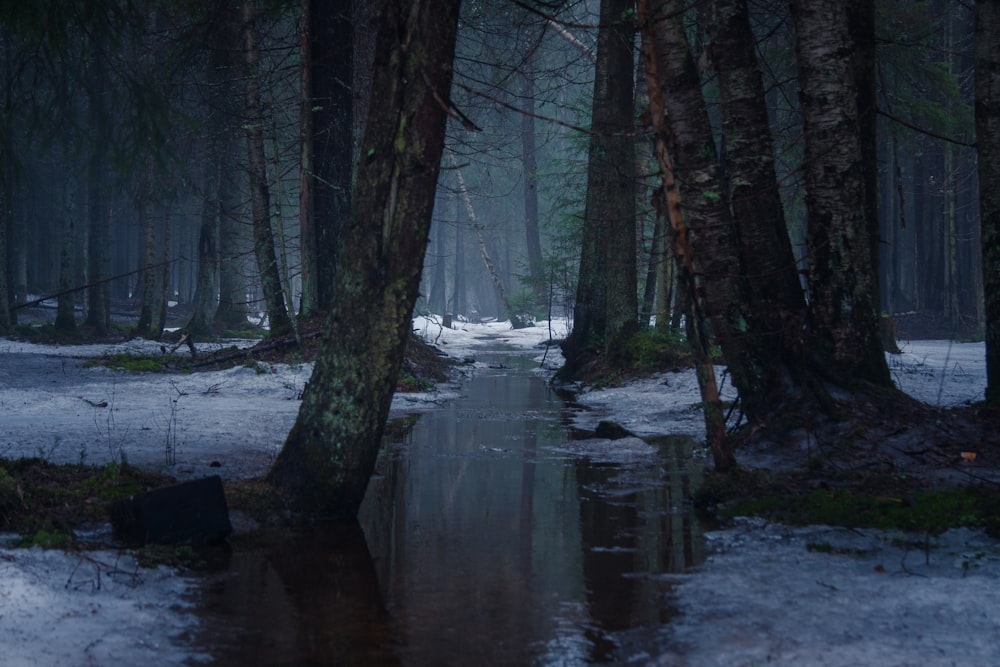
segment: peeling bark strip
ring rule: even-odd
[[[853,38],[849,30],[850,3],[865,0],[796,0],[792,2],[804,129],[806,205],[808,215],[809,305],[812,326],[823,355],[829,355],[849,376],[887,385],[891,381],[881,345],[874,294],[875,280],[872,258],[872,228],[866,216],[867,188],[873,185],[865,181],[860,136]]]
[[[386,0],[380,11],[372,95],[380,104],[370,106],[353,195],[353,208],[343,236],[334,285],[337,296],[327,319],[324,339],[298,417],[268,477],[297,513],[324,519],[355,517],[373,470],[411,324],[410,319],[419,287],[443,145],[447,108],[438,101],[449,97],[460,0]]]
[[[674,231],[674,250],[679,270],[678,280],[685,285],[690,295],[690,310],[687,314],[689,342],[695,362],[700,395],[702,399],[708,444],[712,451],[716,469],[726,469],[736,465],[732,450],[727,446],[724,415],[704,324],[707,318],[699,292],[692,248],[678,190],[671,151],[672,134],[667,124],[659,49],[654,30],[654,17],[660,17],[663,4],[660,0],[638,0],[637,7],[646,77],[649,94],[649,116],[654,135],[654,151],[663,175],[661,194],[669,221]]]

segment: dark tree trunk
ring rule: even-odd
[[[459,197],[455,195],[455,217],[456,221],[455,234],[455,248],[454,271],[453,290],[450,309],[452,314],[469,316],[467,300],[465,241],[460,224],[462,216],[463,206]]]
[[[978,155],[980,215],[981,221],[983,278],[985,298],[987,377],[986,400],[993,405],[1000,403],[1000,186],[1000,88],[1000,0],[977,0],[975,7],[975,118]]]
[[[140,276],[140,311],[135,333],[142,337],[153,338],[153,319],[159,294],[157,289],[158,279],[162,274],[162,269],[157,266],[161,254],[158,250],[157,237],[157,226],[151,214],[147,195],[141,192],[143,187],[140,183],[140,191],[136,198],[136,207],[139,224],[143,231],[143,245],[142,264],[143,270]]]
[[[707,436],[716,468],[724,470],[735,466],[732,449],[725,437],[725,425],[704,320],[709,320],[722,347],[737,387],[742,391],[748,386],[749,364],[744,360],[742,331],[749,329],[742,312],[746,303],[739,284],[739,260],[734,227],[722,194],[714,143],[699,80],[681,20],[680,4],[674,0],[642,0],[639,4],[647,82],[650,91],[649,114],[653,128],[656,157],[663,172],[662,203],[674,231],[674,249],[678,259],[681,279],[690,298],[686,315],[688,337],[694,356],[705,417]]]
[[[832,359],[847,378],[861,379],[882,385],[892,385],[880,339],[873,257],[875,227],[868,218],[870,175],[866,170],[859,123],[857,63],[854,59],[856,45],[850,31],[852,14],[843,0],[794,0],[793,6],[805,144],[804,174],[808,220],[809,284],[809,307],[812,333],[822,356]]]
[[[292,332],[292,324],[287,311],[282,288],[271,223],[270,197],[263,137],[264,111],[261,102],[258,76],[259,49],[255,32],[256,13],[251,0],[245,0],[243,7],[245,56],[247,69],[246,96],[246,125],[250,198],[252,211],[254,253],[257,263],[271,337],[278,337]]]
[[[379,102],[370,109],[353,198],[354,204],[338,256],[336,298],[328,315],[324,340],[297,419],[268,478],[284,494],[293,510],[321,518],[355,517],[374,467],[411,326],[411,316],[419,287],[443,145],[459,9],[459,0],[428,2],[389,0],[381,8],[373,83],[373,98]]]
[[[7,195],[4,191],[0,191],[0,334],[6,334],[14,324],[8,281],[8,263],[7,240],[10,214]],[[8,183],[1,183],[0,187],[7,188]]]
[[[697,72],[681,20],[680,3],[668,0],[661,5],[661,18],[654,25],[656,47],[662,69],[660,76],[667,121],[674,145],[676,181],[679,187],[682,210],[689,232],[699,282],[691,296],[704,301],[704,310],[721,345],[735,385],[743,392],[758,390],[762,383],[754,337],[756,333],[749,305],[749,292],[739,251],[737,230],[725,197],[710,123]]]
[[[316,266],[317,306],[320,311],[327,311],[335,298],[335,257],[341,234],[351,213],[351,184],[353,176],[353,94],[353,25],[349,2],[331,3],[326,0],[310,0],[310,41],[313,143],[313,170],[311,185],[313,204],[311,227],[314,235]]]
[[[524,197],[524,221],[528,266],[529,282],[539,304],[545,302],[546,292],[539,221],[538,176],[534,114],[535,92],[534,73],[531,69],[534,61],[533,54],[527,57],[522,75],[522,92],[525,113],[521,115],[521,132]]]
[[[636,192],[634,118],[634,44],[635,26],[630,13],[634,10],[635,0],[602,0],[593,99],[584,224],[573,328],[564,346],[567,374],[572,375],[593,352],[605,352],[614,339],[625,330],[636,326],[638,315],[636,250]]]
[[[211,332],[218,303],[219,235],[219,174],[222,167],[221,148],[213,141],[204,166],[203,184],[204,190],[198,244],[198,272],[192,315],[185,328],[193,335],[202,335]]]
[[[428,307],[431,313],[439,315],[445,315],[447,311],[445,246],[446,238],[445,225],[439,220],[433,223],[434,240],[431,245],[433,252],[433,264],[431,268],[431,275],[428,299]]]
[[[109,117],[103,101],[106,76],[101,50],[99,46],[95,51],[93,67],[90,73],[89,106],[90,127],[94,133],[92,151],[87,169],[88,181],[88,214],[87,279],[90,286],[87,290],[87,314],[85,323],[100,335],[106,334],[110,323],[110,313],[108,300],[109,287],[105,279],[109,277],[110,241],[109,201],[106,184],[109,169],[108,154],[110,138]]]
[[[246,246],[240,215],[240,201],[243,191],[236,167],[238,141],[230,137],[226,160],[220,178],[219,208],[220,300],[215,316],[215,326],[221,330],[243,330],[248,326],[247,283],[244,258]]]
[[[55,329],[62,331],[73,331],[76,327],[74,294],[73,289],[75,277],[75,254],[77,249],[76,224],[77,208],[75,198],[75,183],[67,177],[64,189],[64,199],[62,230],[60,241],[60,255],[57,311],[55,323]]]
[[[761,419],[765,413],[780,410],[787,400],[796,396],[790,375],[800,374],[802,330],[806,319],[806,305],[787,228],[774,165],[773,148],[765,103],[765,93],[756,53],[746,0],[716,0],[713,33],[713,54],[720,94],[726,157],[727,195],[738,231],[740,262],[748,291],[750,319],[753,323],[752,331],[745,332],[746,344],[752,348],[752,370],[745,375],[750,384],[741,388],[744,409],[751,419]]]
[[[300,313],[303,318],[312,318],[318,312],[316,235],[314,226],[313,201],[314,151],[313,141],[314,131],[312,85],[313,69],[311,39],[311,10],[312,0],[301,0],[299,25],[300,49],[299,55],[300,61],[300,121],[299,125],[300,159],[299,224],[300,238],[301,294]]]

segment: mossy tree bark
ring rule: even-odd
[[[335,298],[328,316],[323,343],[296,421],[268,477],[286,498],[293,510],[316,518],[335,519],[355,516],[373,470],[407,340],[420,281],[442,151],[460,1],[416,2],[412,0],[387,0],[380,11],[372,97],[380,102],[369,110],[350,216],[338,255]]]
[[[975,117],[978,154],[979,187],[986,325],[987,386],[985,396],[989,404],[1000,404],[1000,0],[977,0],[975,7]]]

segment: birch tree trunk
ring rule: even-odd
[[[868,217],[868,188],[875,186],[867,180],[861,144],[854,40],[850,32],[849,7],[843,0],[794,0],[792,5],[795,28],[805,146],[804,174],[808,220],[809,304],[812,334],[822,356],[831,359],[846,378],[852,378],[892,386],[881,343],[875,290],[877,286],[872,255],[874,227]]]
[[[443,146],[460,0],[387,0],[381,8],[373,81],[373,101],[367,120],[361,160],[352,199],[354,204],[338,258],[336,293],[326,324],[324,339],[296,421],[269,475],[270,482],[284,495],[293,511],[319,518],[348,518],[356,516],[375,463],[412,322],[412,312],[418,293]]]

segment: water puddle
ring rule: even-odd
[[[401,442],[388,442],[356,523],[235,543],[230,566],[204,595],[205,650],[221,665],[575,665],[641,662],[655,657],[670,618],[669,585],[658,574],[680,571],[703,560],[700,529],[690,512],[689,491],[700,481],[700,466],[690,461],[691,441],[675,437],[619,455],[605,443],[572,443],[563,402],[517,358],[500,355],[489,369],[466,383],[463,398],[419,418]]]

